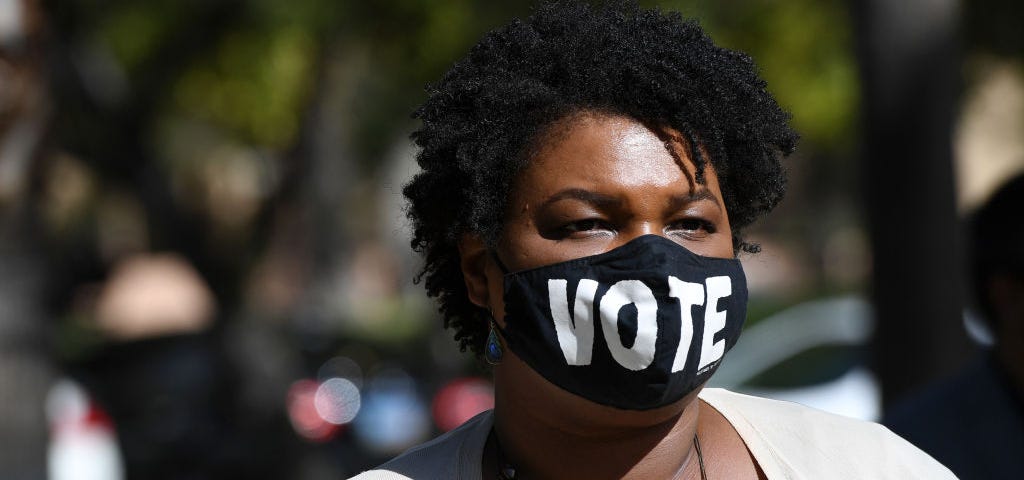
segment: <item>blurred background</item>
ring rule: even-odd
[[[6,479],[239,478],[337,479],[360,472],[493,406],[488,373],[471,355],[459,352],[431,302],[413,281],[420,262],[410,249],[400,189],[415,171],[409,114],[425,97],[424,90],[484,32],[530,12],[529,1],[435,0],[334,1],[330,0],[0,0],[0,476]],[[1024,163],[1024,8],[1013,0],[787,0],[664,1],[643,1],[698,18],[719,44],[750,53],[804,140],[788,163],[791,185],[784,203],[750,234],[764,252],[743,258],[752,289],[748,329],[712,384],[792,400],[854,416],[877,420],[892,401],[962,367],[992,336],[968,309],[961,219]]]

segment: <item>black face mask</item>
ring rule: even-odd
[[[698,256],[673,241],[656,235],[644,235],[609,252],[504,275],[505,327],[500,330],[509,349],[544,378],[563,389],[597,403],[630,410],[646,410],[674,403],[707,381],[739,336],[746,313],[747,287],[739,260]]]

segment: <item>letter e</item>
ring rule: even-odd
[[[721,358],[724,354],[724,339],[714,343],[714,336],[726,327],[727,311],[718,311],[718,300],[731,295],[731,279],[727,276],[717,276],[706,279],[707,301],[705,305],[705,315],[702,348],[698,370],[700,370]]]

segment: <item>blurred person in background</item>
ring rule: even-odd
[[[212,292],[191,264],[180,255],[140,253],[118,260],[97,292],[91,311],[97,330],[105,339],[104,346],[73,367],[73,372],[112,419],[129,478],[226,478],[247,469],[242,453],[247,445],[237,434],[230,408],[230,376],[211,331],[218,307]]]
[[[421,171],[405,189],[415,233],[412,246],[427,256],[423,273],[428,293],[439,298],[445,320],[459,342],[494,365],[495,409],[356,478],[689,478],[852,478],[931,479],[954,478],[943,466],[882,427],[790,404],[703,387],[741,332],[748,294],[737,254],[757,251],[740,232],[774,207],[783,195],[785,180],[779,158],[792,152],[797,138],[748,56],[715,46],[694,22],[624,2],[594,8],[575,1],[541,5],[531,17],[491,32],[449,70],[416,114],[424,124],[415,134]]]
[[[1021,220],[1021,211],[1024,206],[1024,174],[1018,174],[999,188],[969,219],[971,239],[971,266],[974,303],[993,336],[994,345],[977,360],[954,377],[941,381],[895,405],[886,415],[884,424],[942,462],[962,479],[1016,479],[1024,472],[1024,249],[1024,224]]]
[[[72,26],[89,23],[73,14],[74,5],[15,0],[0,0],[0,279],[0,392],[0,477],[68,479],[173,478],[279,478],[294,467],[290,436],[274,434],[288,427],[283,413],[284,392],[275,396],[271,411],[255,409],[240,398],[241,370],[225,345],[244,351],[221,328],[238,301],[231,295],[241,276],[227,252],[213,250],[218,234],[195,212],[168,195],[169,174],[143,146],[153,105],[167,97],[151,80],[134,83],[93,43]],[[155,64],[172,69],[183,64],[168,59],[188,49],[171,38],[164,55],[154,54]],[[216,203],[237,219],[243,209],[232,197]],[[259,387],[276,395],[273,382],[261,382]],[[264,346],[262,354],[278,351]]]

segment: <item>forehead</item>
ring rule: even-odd
[[[519,187],[531,190],[544,190],[572,183],[575,187],[632,189],[637,188],[670,188],[687,191],[694,188],[694,165],[688,154],[688,149],[679,135],[672,131],[658,132],[628,117],[587,113],[568,118],[551,127],[541,139],[525,169],[520,176]]]

